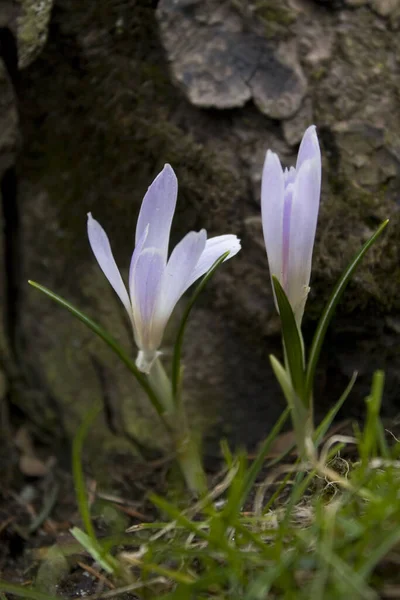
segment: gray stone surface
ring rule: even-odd
[[[46,41],[53,0],[2,0],[0,7],[0,27],[9,28],[17,40],[19,60],[19,68],[22,69],[29,65],[39,54],[43,47]]]
[[[235,3],[222,3],[217,0],[160,0],[157,11],[161,34],[171,65],[172,74],[188,98],[195,106],[208,108],[213,107],[221,109],[240,107],[252,99],[258,108],[267,116],[277,119],[290,117],[298,110],[306,92],[306,81],[297,59],[295,44],[281,40],[277,43],[267,39],[262,27],[248,27],[246,21],[235,8]]]

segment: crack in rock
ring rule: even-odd
[[[160,0],[157,13],[162,41],[169,59],[174,79],[192,104],[199,107],[225,109],[240,107],[252,99],[261,112],[273,119],[286,119],[296,114],[307,91],[307,82],[297,59],[295,41],[271,42],[256,26],[250,27],[226,4],[221,4],[211,0]]]

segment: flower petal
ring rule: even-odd
[[[158,299],[160,293],[163,274],[165,268],[163,256],[158,248],[144,248],[135,260],[135,265],[131,277],[131,297],[132,309],[135,326],[135,339],[138,346],[141,350],[156,350],[161,342],[159,332],[154,331],[154,323],[153,318]]]
[[[298,171],[306,160],[317,160],[319,167],[319,176],[321,182],[321,155],[315,124],[308,127],[303,136],[298,153],[296,167],[296,171]]]
[[[169,240],[171,225],[175,209],[177,197],[178,185],[176,176],[171,166],[167,163],[161,172],[153,181],[145,195],[142,203],[138,219],[136,231],[136,244],[137,246],[142,237],[147,226],[149,225],[149,232],[144,245],[145,248],[157,248],[160,254],[164,259],[164,265],[167,261]]]
[[[278,156],[268,149],[263,170],[261,196],[261,208],[263,232],[271,276],[275,275],[282,283],[283,227],[284,195],[284,176],[281,164]]]
[[[285,188],[289,185],[294,183],[296,176],[296,170],[293,166],[289,169],[285,168],[284,173],[284,182]]]
[[[137,262],[142,251],[149,232],[149,224],[144,230],[134,249],[131,259],[129,274],[129,292],[131,299],[134,295],[134,276]]]
[[[287,290],[289,260],[290,238],[292,219],[292,208],[294,184],[290,183],[285,187],[284,196],[283,223],[282,226],[282,277],[281,284],[285,291]]]
[[[227,235],[216,236],[207,240],[203,251],[193,271],[187,281],[184,292],[198,279],[206,273],[210,269],[217,259],[227,252],[230,251],[224,262],[237,254],[241,248],[240,240],[233,234],[225,234]]]
[[[176,246],[171,254],[166,267],[163,281],[162,292],[157,313],[161,321],[163,321],[165,326],[177,302],[189,286],[193,273],[206,245],[206,231],[202,230],[199,232],[189,232]]]
[[[99,223],[92,217],[91,213],[88,213],[87,229],[90,245],[100,267],[104,274],[124,305],[131,319],[132,319],[132,312],[129,297],[118,268],[115,262],[107,235]]]
[[[293,192],[288,267],[288,282],[287,295],[299,324],[303,314],[305,302],[307,297],[311,271],[311,264],[320,200],[320,164],[317,158],[303,162],[298,173]]]

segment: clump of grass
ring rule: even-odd
[[[298,459],[288,463],[287,455],[268,462],[266,457],[287,416],[283,415],[263,445],[257,458],[250,465],[244,453],[234,456],[224,447],[225,467],[219,481],[206,496],[182,509],[175,504],[157,496],[151,498],[159,513],[161,521],[136,525],[123,535],[126,542],[97,538],[90,520],[79,459],[84,431],[79,431],[74,457],[75,484],[83,523],[89,530],[84,537],[86,551],[92,555],[98,569],[105,569],[108,577],[114,577],[116,588],[99,594],[96,598],[116,598],[129,591],[137,598],[178,600],[201,599],[224,599],[262,600],[269,598],[327,599],[332,598],[372,599],[400,597],[400,577],[398,566],[400,559],[400,442],[385,433],[379,414],[383,390],[384,377],[382,371],[374,375],[370,396],[366,400],[365,428],[354,427],[354,436],[325,436],[325,444],[319,448],[315,463]],[[0,592],[37,600],[50,600],[51,597],[30,588],[0,582]],[[329,428],[334,415],[333,410],[319,429],[320,434]]]

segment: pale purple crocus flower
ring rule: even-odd
[[[261,199],[263,233],[268,258],[270,274],[278,278],[289,300],[298,325],[300,327],[309,290],[312,256],[320,199],[321,177],[321,155],[315,126],[311,125],[305,132],[301,142],[297,158],[296,168],[292,167],[283,171],[278,155],[268,150],[263,169]]]
[[[98,222],[88,213],[88,236],[91,247],[100,267],[122,302],[130,318],[136,343],[139,349],[136,363],[141,372],[149,373],[152,365],[158,355],[165,328],[175,306],[183,294],[194,282],[208,271],[217,259],[228,251],[231,259],[240,249],[240,240],[232,234],[218,236],[207,240],[206,231],[190,232],[177,244],[168,259],[168,250],[171,226],[176,204],[178,188],[177,178],[171,166],[167,164],[150,186],[144,197],[137,222],[135,246],[130,265],[128,292],[114,259],[107,235]]]

